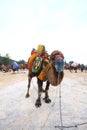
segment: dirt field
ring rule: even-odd
[[[28,71],[26,70],[24,71],[22,70],[14,73],[12,72],[3,73],[5,72],[0,72],[0,89],[2,89],[10,85],[14,84],[18,82],[20,82],[27,79],[27,77]],[[83,85],[87,85],[87,81],[86,83],[87,79],[87,72],[82,72],[78,71],[78,73],[76,73],[72,72],[72,73],[67,70],[65,70],[64,74],[65,72],[65,76],[63,77],[65,77],[76,80],[77,81],[80,83],[85,84]]]
[[[14,84],[18,82],[20,82],[27,79],[27,78],[28,71],[26,70],[21,70],[20,72],[20,69],[17,73],[17,70],[15,73],[11,72],[6,72],[8,73],[2,72],[0,72],[0,89],[3,89],[8,86]]]
[[[27,88],[27,76],[28,72],[26,71],[22,71],[16,72],[14,75],[12,72],[6,73],[0,72],[0,130],[61,130],[87,130],[87,72],[80,72],[76,73],[72,72],[72,73],[68,71],[68,70],[64,72],[65,74],[63,81],[60,86],[56,88],[57,87],[50,86],[49,95],[50,98],[52,102],[50,104],[46,104],[43,100],[43,97],[42,100],[42,105],[39,109],[35,107],[35,102],[37,98],[37,86],[36,79],[33,79],[31,86],[30,93],[30,98],[26,99],[25,96]],[[42,97],[44,96],[43,94]]]

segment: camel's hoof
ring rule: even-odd
[[[37,99],[35,105],[37,108],[41,106],[41,101]]]
[[[25,97],[28,98],[30,95],[27,93]]]
[[[45,99],[44,97],[45,103],[50,103],[51,101],[51,99],[45,97]]]

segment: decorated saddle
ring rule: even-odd
[[[42,63],[43,59],[40,57],[36,57],[33,63],[32,68],[32,73],[37,74],[35,75],[39,74],[42,68]]]
[[[47,73],[49,69],[51,66],[49,63],[49,59],[41,57],[42,56],[36,55],[36,57],[34,53],[29,59],[28,64],[28,66],[29,72],[33,74],[35,76],[39,76],[37,77],[41,80],[46,80],[47,76]],[[33,55],[33,59],[32,57]]]
[[[28,60],[28,65],[29,73],[34,75],[35,76],[39,76],[37,77],[41,80],[44,80],[46,76],[43,75],[46,75],[48,69],[46,68],[48,68],[47,64],[49,63],[49,56],[46,50],[45,51],[45,46],[40,44],[39,46],[38,44],[37,50],[33,48],[31,52],[31,55]]]

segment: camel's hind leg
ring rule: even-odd
[[[29,92],[31,80],[32,80],[32,78],[28,73],[28,87],[26,95],[26,98],[30,96]]]
[[[47,80],[46,85],[45,91],[45,95],[44,99],[46,103],[50,103],[51,101],[51,99],[49,99],[49,95],[48,94],[50,84]]]

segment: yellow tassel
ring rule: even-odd
[[[45,49],[44,45],[40,45],[42,44],[38,45],[37,50],[40,54],[44,53],[42,52],[46,50]]]

